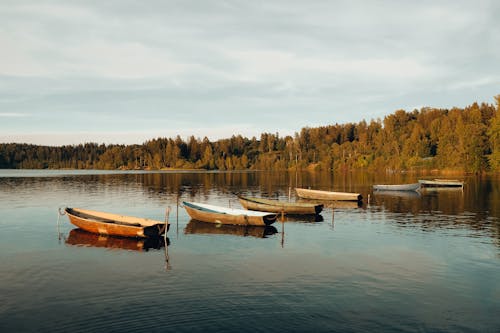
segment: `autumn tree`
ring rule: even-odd
[[[489,163],[492,170],[496,171],[500,171],[500,95],[495,96],[496,104],[496,109],[494,115],[491,120],[487,133],[489,137],[489,141],[491,149],[491,152],[488,157]]]

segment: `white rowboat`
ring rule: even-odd
[[[268,212],[246,210],[229,208],[207,204],[191,202],[184,202],[183,203],[185,209],[192,219],[204,222],[225,224],[242,225],[257,225],[264,226],[269,225],[275,222],[277,218],[277,214]]]

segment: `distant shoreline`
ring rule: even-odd
[[[237,135],[211,142],[207,137],[202,139],[192,136],[185,140],[181,138],[157,138],[138,145],[108,145],[93,143],[56,147],[27,144],[0,144],[0,168],[33,169],[166,170],[174,171],[199,170],[300,170],[346,172],[353,170],[365,170],[371,172],[437,172],[445,174],[482,174],[488,172],[500,172],[500,95],[496,96],[497,106],[484,103],[475,103],[462,109],[458,108],[447,109],[425,108],[408,112],[400,109],[381,120],[362,121],[356,124],[351,123],[302,128],[300,132],[282,137],[277,133],[262,133],[259,138],[248,138]]]
[[[151,173],[169,173],[173,172],[188,173],[220,173],[243,172],[298,172],[296,171],[313,173],[317,172],[321,173],[333,171],[317,170],[312,167],[295,170],[295,168],[266,170],[262,169],[246,169],[224,170],[191,169],[173,168],[151,169],[126,169],[122,168],[114,169],[86,169],[64,168],[42,168],[38,169],[20,168],[0,168],[0,172],[15,171],[27,172],[31,171],[40,172],[44,171],[55,172],[66,172],[92,172],[92,171],[104,174],[121,173],[136,173],[140,174]],[[409,174],[432,175],[469,175],[474,173],[462,171],[464,170],[448,169],[416,169],[411,170],[388,170],[383,173],[387,175],[394,174]],[[364,172],[372,174],[373,173],[378,173],[379,171],[356,169],[349,170],[338,170],[333,173],[353,173]],[[485,172],[485,174],[493,174],[497,172]]]

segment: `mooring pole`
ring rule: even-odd
[[[332,229],[334,229],[334,207],[332,207]]]
[[[178,229],[179,217],[179,202],[180,198],[179,193],[177,193],[176,206],[176,235],[178,240],[178,233],[179,227]]]
[[[169,205],[166,209],[165,216],[165,226],[164,235],[164,239],[166,242],[168,228],[169,226],[169,215],[171,208]]]
[[[285,234],[284,227],[285,223],[283,222],[285,222],[284,217],[284,210],[282,210],[281,213],[282,230],[281,247],[284,248],[284,232]]]
[[[168,246],[168,239],[167,234],[169,223],[169,215],[171,208],[169,205],[166,210],[165,217],[165,227],[164,236],[165,256],[165,269],[168,270],[170,269],[169,261]]]

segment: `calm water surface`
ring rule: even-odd
[[[81,331],[128,332],[500,332],[500,182],[498,177],[466,178],[465,190],[426,191],[410,194],[372,193],[371,186],[376,183],[416,182],[416,175],[394,176],[267,173],[137,173],[85,171],[36,171],[0,170],[0,332],[77,332]],[[234,193],[297,200],[293,189],[296,185],[318,189],[360,192],[365,198],[363,205],[340,205],[326,208],[319,219],[290,219],[266,229],[217,226],[191,221],[185,211],[177,206],[177,201],[190,200],[240,208]],[[58,207],[80,207],[163,220],[166,207],[171,206],[168,247],[161,241],[144,241],[97,236],[75,229],[64,215],[58,222]]]

